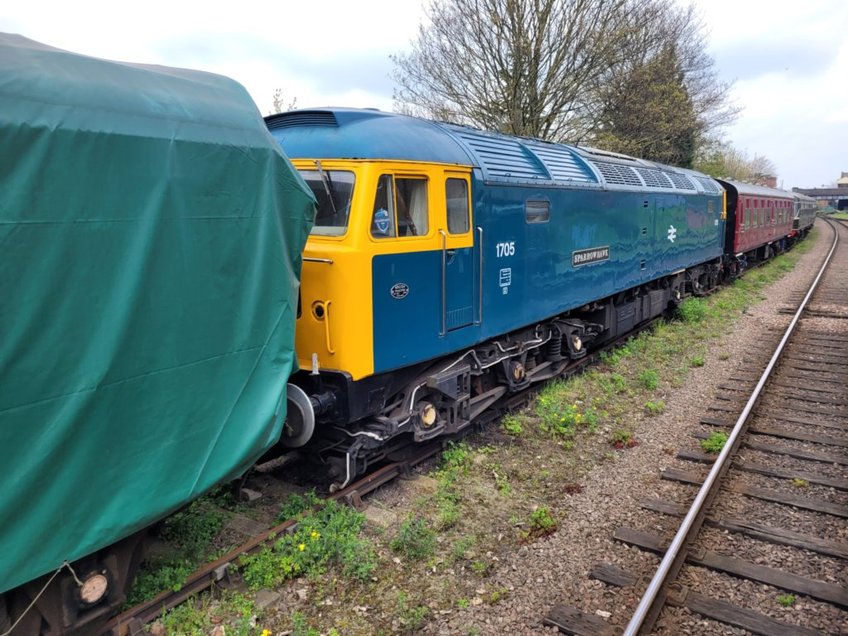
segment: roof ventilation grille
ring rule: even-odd
[[[674,186],[671,181],[663,172],[654,169],[637,167],[636,170],[640,175],[644,181],[646,186],[658,188],[673,188]]]
[[[664,174],[671,180],[675,187],[679,189],[692,190],[696,190],[695,186],[686,176],[679,174],[671,172],[665,172]]]
[[[590,161],[600,172],[608,184],[625,185],[642,187],[643,183],[635,171],[630,167],[606,162],[596,161]]]
[[[326,111],[296,111],[269,116],[266,119],[266,126],[271,130],[300,126],[329,126],[338,127],[338,122],[334,113]]]

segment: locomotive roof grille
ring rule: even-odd
[[[632,167],[607,162],[592,160],[588,160],[595,166],[602,175],[607,183],[618,185],[625,185],[641,187],[644,184]]]
[[[462,131],[456,131],[462,139],[477,155],[483,167],[488,171],[491,176],[532,179],[550,179],[550,175],[538,159],[533,156],[519,143],[512,139],[474,134],[469,134]]]
[[[702,187],[706,192],[715,193],[721,193],[721,188],[712,180],[704,177],[692,176]]]
[[[674,188],[674,185],[667,175],[658,170],[646,168],[640,168],[638,167],[634,169],[637,171],[644,181],[646,186],[662,188]]]
[[[688,177],[680,174],[669,172],[663,173],[670,179],[676,188],[688,190],[696,190],[695,185],[690,181]]]
[[[338,127],[338,122],[334,113],[329,111],[296,111],[269,116],[266,120],[266,126],[271,130],[300,126],[329,126]]]
[[[553,179],[594,183],[595,179],[571,152],[565,148],[553,145],[533,144],[528,147],[547,168]]]

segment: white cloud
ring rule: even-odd
[[[699,10],[710,30],[710,53],[715,57],[721,77],[736,81],[732,91],[734,102],[743,109],[736,123],[728,129],[728,139],[741,149],[766,156],[776,163],[784,187],[809,187],[832,181],[843,170],[848,170],[848,158],[842,149],[848,142],[848,129],[845,125],[848,93],[845,71],[848,66],[848,45],[843,36],[848,23],[848,4],[841,0],[809,0],[783,8],[776,3],[763,0],[695,0]]]
[[[44,0],[30,3],[8,2],[0,4],[0,31],[14,32],[53,46],[103,58],[195,68],[228,75],[245,85],[263,113],[269,111],[274,90],[280,87],[286,99],[297,97],[299,106],[335,105],[392,108],[391,54],[405,50],[417,32],[424,0],[371,0],[366,4],[342,0],[312,2],[208,1],[151,0],[135,6],[104,0]],[[848,158],[842,150],[848,141],[848,84],[844,75],[848,65],[848,44],[844,44],[848,5],[844,0],[808,0],[784,9],[772,0],[695,0],[710,31],[710,53],[715,56],[722,77],[738,80],[732,96],[745,111],[727,133],[738,147],[767,156],[776,162],[785,186],[815,185],[832,180],[843,170],[848,170]]]
[[[391,107],[391,87],[386,77],[392,67],[388,56],[407,47],[423,14],[420,0],[369,0],[367,6],[347,0],[322,0],[318,2],[263,2],[256,0],[233,2],[189,2],[154,0],[135,6],[103,0],[48,0],[36,3],[3,3],[0,7],[0,31],[16,33],[52,46],[107,59],[193,68],[227,75],[245,85],[263,112],[269,110],[274,90],[281,87],[286,97],[298,97],[298,104]],[[348,72],[351,81],[359,80],[370,70],[386,87],[379,93],[352,84],[333,70],[353,57],[370,66],[359,73]],[[338,88],[328,90],[321,78],[333,76]]]

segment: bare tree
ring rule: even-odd
[[[471,124],[508,133],[560,140],[570,137],[586,129],[585,117],[591,112],[592,88],[596,78],[617,61],[625,34],[625,17],[634,0],[432,0],[428,14],[430,25],[422,25],[409,53],[392,56],[396,65],[395,78],[401,88],[394,95],[400,109],[438,118]]]
[[[749,156],[747,152],[739,150],[726,142],[713,142],[708,148],[703,151],[695,163],[695,168],[714,177],[729,179],[763,185],[767,184],[770,178],[777,178],[777,169],[774,163],[765,156],[756,154]]]
[[[292,98],[292,100],[288,102],[284,99],[283,93],[281,88],[276,88],[272,98],[272,110],[267,114],[272,115],[296,109],[297,97]]]
[[[705,53],[704,31],[692,8],[679,7],[673,0],[432,0],[428,10],[429,24],[422,24],[409,53],[394,56],[395,78],[400,87],[395,94],[396,108],[404,112],[475,125],[508,133],[562,141],[622,144],[631,153],[656,146],[658,134],[665,146],[683,138],[685,163],[691,163],[694,147],[708,130],[732,121],[735,111],[727,106],[728,86],[717,81],[712,59]],[[639,99],[650,101],[661,130],[651,131],[633,119],[642,109]],[[647,135],[647,143],[630,143]]]

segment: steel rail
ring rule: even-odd
[[[707,477],[699,490],[693,503],[665,554],[654,576],[650,582],[622,636],[635,636],[640,633],[642,626],[669,574],[689,538],[689,534],[702,508],[733,450],[758,399],[811,297],[815,291],[831,260],[839,241],[839,230],[829,222],[834,232],[834,239],[830,250],[819,272],[801,303],[745,406]]]
[[[258,534],[213,562],[206,564],[190,575],[179,590],[162,592],[154,598],[137,605],[114,617],[105,624],[98,633],[119,636],[136,633],[135,629],[154,620],[165,610],[171,609],[196,594],[210,587],[226,575],[226,570],[239,556],[250,553],[270,538],[287,531],[297,524],[295,519],[288,519]],[[441,444],[431,443],[422,447],[416,455],[402,462],[395,462],[388,464],[369,474],[347,487],[327,497],[325,501],[340,500],[353,504],[360,503],[360,497],[393,480],[407,469],[413,467],[439,452]]]

